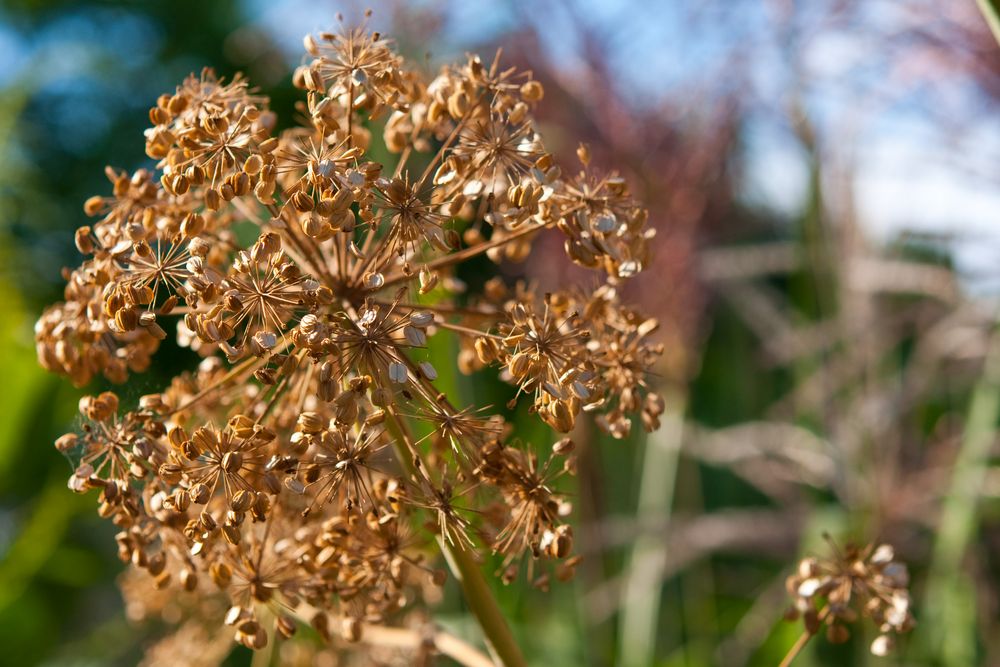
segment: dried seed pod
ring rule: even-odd
[[[341,623],[341,636],[347,641],[353,643],[360,641],[362,632],[362,627],[360,622],[358,619],[351,617],[345,617]]]
[[[425,577],[442,586],[445,576],[422,547],[436,538],[479,555],[479,536],[493,536],[506,581],[519,576],[524,558],[534,560],[531,582],[541,590],[571,577],[577,563],[566,518],[571,509],[554,480],[575,471],[572,439],[560,438],[545,462],[493,408],[457,405],[453,372],[494,372],[516,386],[511,402],[563,433],[587,410],[607,433],[623,438],[638,411],[646,428],[656,427],[665,406],[645,375],[663,349],[650,341],[658,323],[620,303],[621,281],[650,263],[645,213],[630,197],[623,178],[593,172],[584,148],[580,175],[563,174],[544,147],[531,113],[545,90],[528,75],[473,57],[429,80],[395,53],[387,40],[363,27],[307,37],[307,60],[294,74],[294,84],[305,90],[294,125],[284,130],[262,95],[240,76],[225,81],[206,69],[157,99],[144,140],[156,167],[129,173],[107,169],[110,193],[87,200],[84,211],[96,219],[76,233],[76,245],[87,256],[81,268],[66,271],[65,301],[44,312],[35,331],[39,362],[82,386],[99,374],[116,383],[149,369],[160,341],[172,337],[200,360],[159,391],[122,402],[109,391],[80,401],[83,424],[55,444],[79,462],[67,485],[74,491],[100,490],[98,513],[116,523],[122,560],[153,575],[156,587],[173,583],[201,597],[209,580],[235,604],[225,620],[241,644],[259,650],[269,642],[261,609],[317,610],[312,625],[328,640],[333,617],[347,641],[360,641],[363,626],[397,618]],[[587,291],[566,287],[550,294],[488,276],[480,291],[481,259],[524,261],[541,232],[561,234],[572,260],[601,271],[606,284]],[[898,629],[908,623],[908,599],[900,593],[889,604],[865,611]],[[871,561],[885,586],[897,586],[902,576],[884,549]],[[287,638],[296,631],[291,617],[277,616],[277,632]],[[380,160],[379,144],[399,154],[401,162]],[[453,364],[439,353],[457,340]],[[419,660],[433,653],[427,641]],[[383,143],[371,135],[383,126]]]

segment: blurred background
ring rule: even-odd
[[[996,436],[1000,409],[1000,340],[996,332],[1000,269],[1000,52],[974,0],[662,0],[425,0],[375,3],[372,25],[393,37],[401,51],[429,72],[470,50],[530,70],[547,86],[538,117],[548,148],[570,168],[578,142],[588,142],[596,164],[619,168],[649,207],[657,231],[655,263],[631,287],[631,297],[660,318],[667,354],[655,374],[668,403],[663,426],[655,435],[611,442],[594,433],[583,439],[577,494],[577,551],[585,556],[575,581],[544,594],[516,584],[497,592],[533,665],[776,665],[802,629],[781,619],[788,602],[783,582],[801,556],[825,552],[824,530],[841,542],[888,541],[911,567],[917,628],[890,658],[871,658],[864,631],[840,647],[815,639],[795,664],[1000,665],[1000,471]],[[89,2],[6,0],[0,6],[0,641],[0,663],[12,665],[135,665],[163,628],[130,623],[119,591],[114,530],[94,513],[94,498],[73,495],[64,484],[72,468],[51,443],[73,427],[80,392],[36,366],[32,327],[42,308],[62,296],[61,267],[78,264],[72,231],[85,222],[82,201],[109,188],[102,167],[146,167],[141,135],[156,97],[207,64],[226,76],[243,70],[287,120],[297,97],[289,82],[305,33],[334,26],[336,12],[360,17],[362,5],[312,0]],[[555,239],[511,272],[551,284],[574,277]],[[457,596],[447,595],[435,617],[474,640],[475,632]],[[168,354],[129,391],[137,396],[163,386],[176,359]],[[247,653],[236,652],[227,664],[248,664]]]

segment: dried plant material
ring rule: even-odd
[[[156,100],[145,136],[147,155],[157,160],[156,172],[108,173],[113,195],[88,199],[84,210],[98,220],[76,233],[75,244],[88,257],[69,277],[64,301],[45,311],[36,328],[39,361],[82,386],[98,375],[119,383],[147,369],[161,341],[172,335],[203,358],[195,370],[178,374],[169,387],[126,408],[112,391],[82,400],[83,427],[55,443],[78,464],[68,486],[77,491],[99,490],[100,514],[116,523],[120,559],[147,573],[156,590],[223,601],[208,615],[226,636],[254,650],[295,635],[298,623],[309,623],[322,637],[364,642],[364,628],[386,624],[443,581],[434,561],[438,542],[462,550],[491,549],[503,555],[505,580],[516,576],[524,559],[538,588],[573,575],[571,508],[555,480],[574,471],[573,442],[559,434],[550,456],[515,438],[501,416],[442,393],[434,383],[451,369],[427,359],[428,340],[445,331],[459,339],[461,352],[453,368],[493,367],[515,387],[511,393],[558,434],[568,433],[586,411],[615,438],[627,436],[637,415],[647,430],[656,428],[664,406],[645,379],[663,348],[652,339],[658,323],[620,302],[618,286],[648,264],[646,216],[620,177],[590,169],[567,179],[545,150],[531,114],[544,90],[527,75],[473,58],[426,81],[393,51],[388,40],[362,26],[305,38],[308,61],[295,72],[304,124],[279,132],[267,100],[239,76],[226,82],[207,69]],[[455,267],[483,255],[496,262],[525,260],[538,234],[562,234],[573,261],[600,271],[600,286],[538,295],[534,287],[490,281],[482,294],[464,294]],[[367,152],[371,133],[379,128],[399,161],[383,165]],[[417,171],[407,162],[418,153],[428,154]],[[256,227],[256,239],[244,244],[246,227]]]
[[[825,624],[828,641],[841,644],[850,638],[849,627],[863,617],[871,619],[880,634],[870,647],[875,655],[886,655],[894,643],[896,634],[910,632],[915,622],[910,609],[909,577],[906,565],[896,560],[893,548],[886,544],[858,547],[849,544],[841,549],[828,538],[832,555],[827,558],[805,558],[799,564],[796,574],[789,576],[786,582],[787,591],[794,596],[794,603],[786,615],[791,619],[802,618],[808,635],[815,635]]]

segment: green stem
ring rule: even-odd
[[[460,583],[466,600],[482,628],[491,654],[497,664],[506,667],[526,667],[526,662],[505,618],[472,553],[456,542],[452,545],[445,539],[439,536],[438,541],[453,573]]]
[[[265,606],[261,611],[258,617],[258,622],[263,623],[268,631],[268,642],[267,646],[261,649],[254,651],[253,654],[250,667],[271,667],[275,644],[279,641],[276,630],[277,626],[277,619]]]
[[[453,574],[460,584],[466,601],[476,618],[483,632],[487,646],[494,661],[499,667],[526,667],[526,662],[505,618],[472,553],[457,542],[451,543],[442,536],[438,536],[438,543]],[[397,415],[387,410],[386,426],[393,437],[393,445],[396,456],[412,478],[418,475],[412,456],[406,435]]]
[[[1000,44],[1000,0],[977,0],[977,4],[987,23],[996,41]]]
[[[619,663],[624,667],[643,667],[654,663],[662,586],[661,573],[663,544],[662,535],[643,532],[636,540],[630,554],[625,584],[622,591],[619,627]],[[664,392],[667,403],[660,430],[646,438],[638,500],[637,519],[642,526],[652,522],[670,521],[678,461],[683,431],[686,397],[681,389],[671,389]]]
[[[778,667],[789,667],[794,661],[816,633],[807,629],[802,634],[781,661]],[[818,616],[817,622],[820,623],[824,620],[829,612],[829,606],[823,608]]]
[[[973,391],[969,407],[960,449],[954,463],[951,484],[943,505],[937,533],[926,594],[927,636],[943,665],[973,664],[975,655],[975,641],[972,631],[975,621],[974,588],[962,566],[963,559],[974,539],[978,524],[979,501],[989,465],[990,453],[996,437],[996,427],[1000,412],[1000,331],[993,331],[982,373]]]

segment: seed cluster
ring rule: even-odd
[[[832,556],[824,559],[809,557],[799,563],[798,571],[787,579],[786,588],[796,599],[787,616],[792,619],[802,617],[808,634],[816,634],[825,623],[827,638],[834,643],[846,642],[850,636],[849,626],[863,616],[872,620],[880,633],[871,645],[872,654],[883,656],[888,654],[895,644],[895,634],[909,632],[915,624],[910,610],[909,577],[905,564],[897,561],[892,547],[886,544],[861,547],[848,545],[842,550],[831,543]]]
[[[472,57],[428,80],[393,51],[387,40],[363,26],[305,37],[306,58],[293,77],[305,98],[298,107],[301,124],[281,131],[266,101],[239,76],[226,83],[209,70],[191,76],[152,107],[144,144],[157,168],[130,174],[107,169],[113,193],[86,201],[85,211],[97,220],[76,233],[76,245],[88,258],[68,275],[64,301],[47,309],[36,326],[38,356],[43,365],[82,386],[99,374],[118,384],[145,370],[168,334],[203,358],[196,370],[179,373],[168,387],[126,410],[112,391],[82,399],[83,427],[55,443],[78,463],[69,485],[74,491],[100,490],[100,514],[115,521],[121,559],[150,574],[157,586],[228,598],[224,622],[244,645],[257,649],[268,644],[267,616],[286,637],[301,619],[327,634],[334,618],[350,640],[364,624],[386,623],[426,582],[443,583],[429,547],[487,548],[502,554],[506,579],[525,569],[538,587],[573,574],[570,505],[555,480],[574,471],[573,442],[567,435],[586,411],[615,438],[627,436],[637,415],[646,429],[656,429],[664,402],[647,387],[646,375],[663,348],[650,339],[658,324],[619,302],[620,284],[648,264],[646,216],[618,175],[597,173],[582,146],[578,174],[564,174],[545,150],[530,114],[544,91],[529,75]],[[446,331],[458,341],[456,367],[467,373],[491,367],[515,387],[511,408],[523,401],[558,434],[549,454],[516,438],[502,416],[446,395],[434,385],[440,371],[427,362],[427,340]],[[569,258],[597,274],[596,289],[572,287],[540,295],[532,285],[489,279],[481,293],[469,294],[456,270],[467,260],[524,261],[536,236],[561,233]]]

